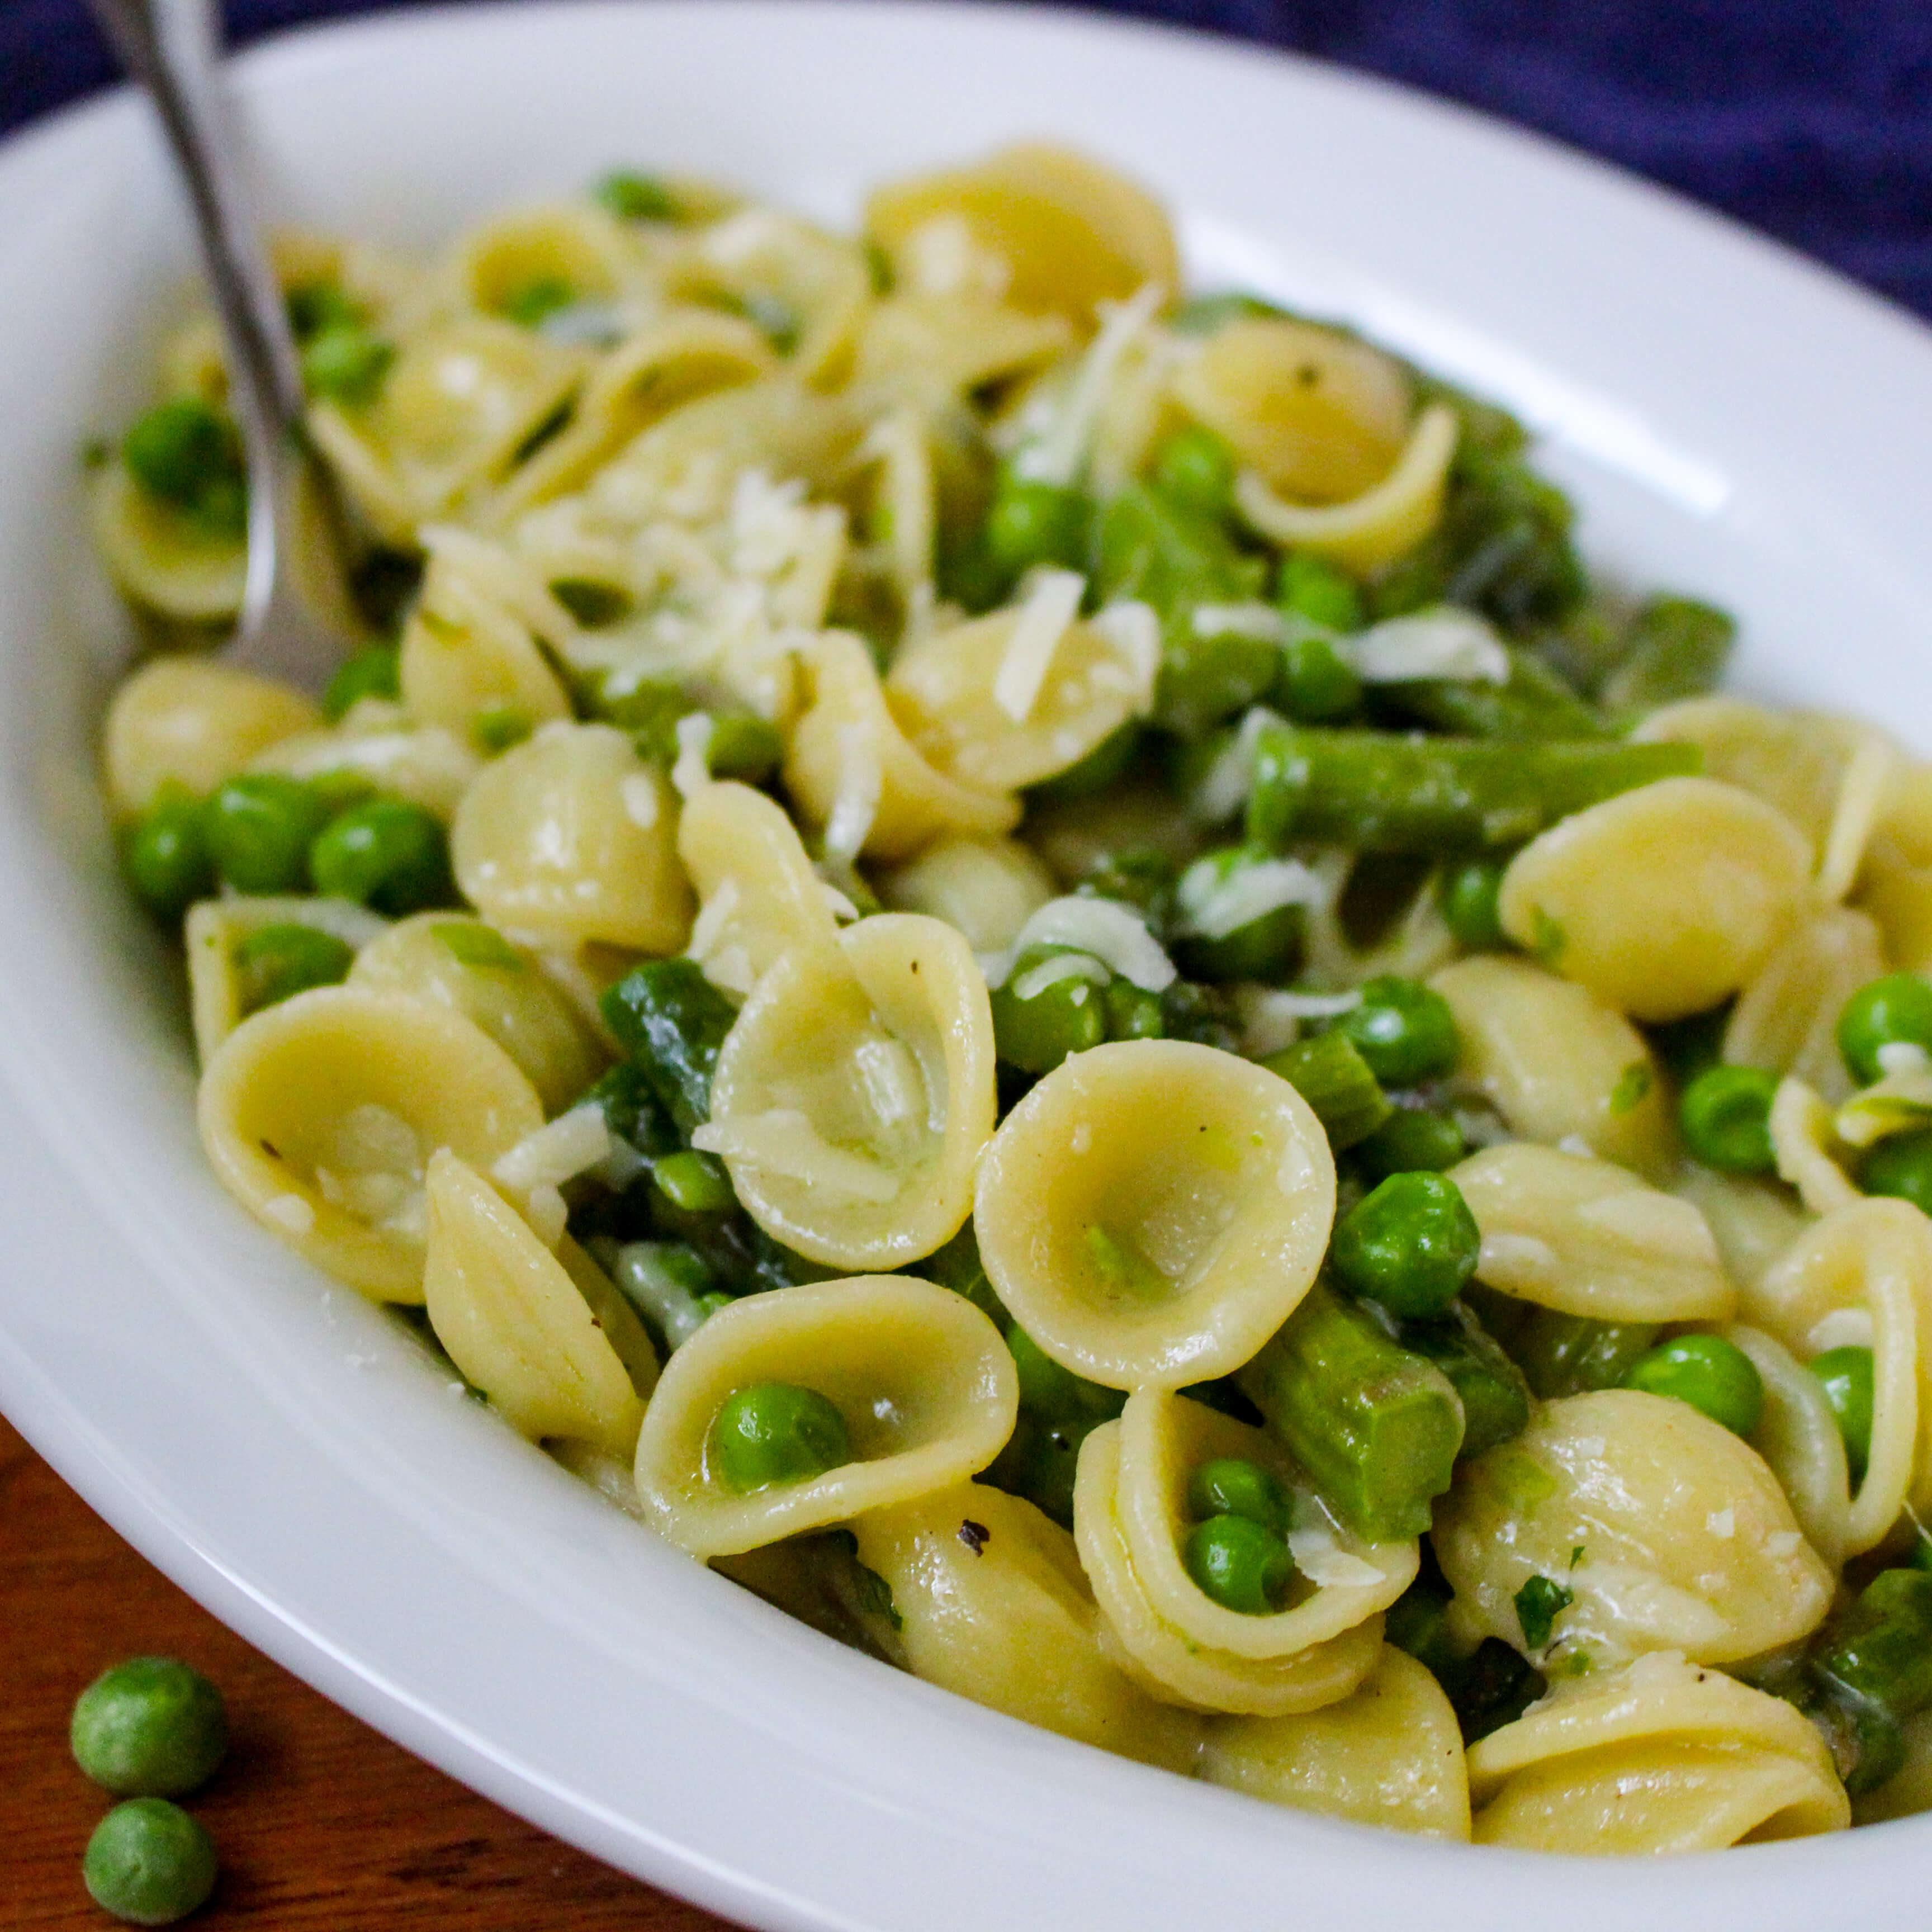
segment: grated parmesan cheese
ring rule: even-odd
[[[1321,1587],[1365,1588],[1382,1585],[1386,1581],[1384,1573],[1373,1564],[1340,1548],[1331,1529],[1318,1523],[1292,1530],[1286,1540],[1297,1567],[1314,1583]]]
[[[1089,628],[1103,637],[1126,664],[1135,700],[1134,715],[1147,716],[1154,707],[1156,683],[1162,656],[1159,616],[1149,604],[1136,599],[1118,599],[1102,608],[1089,622]]]
[[[708,712],[694,712],[680,718],[674,727],[678,752],[670,776],[673,785],[682,799],[689,800],[712,782],[708,763],[709,747],[715,730],[715,722]]]
[[[491,1170],[492,1178],[507,1190],[522,1194],[544,1186],[554,1188],[609,1157],[613,1144],[602,1106],[588,1102],[565,1113],[516,1144],[498,1160]]]
[[[1021,447],[1014,457],[1013,471],[1023,479],[1070,488],[1084,467],[1094,430],[1123,357],[1160,309],[1166,293],[1158,284],[1148,284],[1124,304],[1100,304],[1101,326],[1084,357],[1060,404],[1038,439]]]
[[[1254,706],[1245,713],[1236,732],[1210,766],[1187,800],[1190,814],[1204,824],[1215,825],[1232,818],[1243,807],[1252,790],[1254,746],[1260,732],[1270,725],[1286,725],[1286,720],[1268,706]]]
[[[1239,864],[1224,871],[1220,860],[1210,857],[1191,866],[1178,881],[1177,897],[1190,932],[1210,940],[1220,939],[1289,905],[1320,908],[1328,902],[1327,884],[1304,864],[1293,860],[1271,860]]]
[[[1511,673],[1508,653],[1489,624],[1473,613],[1445,606],[1384,621],[1351,638],[1337,640],[1337,646],[1352,662],[1358,676],[1367,682],[1400,682],[1424,679],[1506,684]]]
[[[781,1177],[825,1190],[830,1194],[882,1204],[894,1200],[901,1191],[901,1179],[880,1163],[864,1155],[829,1143],[820,1136],[806,1114],[796,1108],[774,1108],[754,1117],[700,1125],[692,1135],[692,1147],[726,1160],[742,1161]]]
[[[1146,991],[1160,992],[1175,980],[1177,970],[1142,920],[1132,909],[1119,902],[1094,897],[1066,896],[1049,901],[1030,915],[1010,950],[985,960],[989,986],[1004,985],[1017,957],[1032,944],[1062,944],[1093,956],[1114,974]]]
[[[640,829],[648,830],[656,825],[661,812],[657,785],[651,776],[634,772],[623,778],[620,783],[620,797],[626,816]]]
[[[1078,610],[1086,589],[1086,578],[1078,572],[1043,567],[1031,572],[993,685],[994,700],[1016,724],[1024,724],[1036,704],[1054,657]]]
[[[1070,952],[1054,954],[1019,976],[1012,984],[1016,998],[1022,1001],[1030,1000],[1048,987],[1068,978],[1078,978],[1104,986],[1112,976],[1102,962],[1088,953]]]
[[[824,848],[829,856],[848,862],[856,860],[871,831],[883,790],[883,769],[875,732],[868,724],[856,721],[842,726],[836,734],[840,756],[839,782],[824,835]]]

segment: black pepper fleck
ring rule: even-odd
[[[990,1531],[986,1526],[971,1520],[964,1520],[958,1532],[958,1539],[976,1556],[982,1554],[985,1547],[990,1540]]]

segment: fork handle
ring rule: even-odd
[[[280,292],[265,251],[229,123],[229,104],[220,81],[221,53],[218,0],[88,0],[128,71],[148,90],[191,199],[202,251],[231,350],[230,381],[244,436],[251,413],[277,439],[300,423],[304,403],[297,353]]]

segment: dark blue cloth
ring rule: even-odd
[[[1196,26],[1312,54],[1408,82],[1532,126],[1646,174],[1785,240],[1932,319],[1932,0],[1114,0],[1114,10]],[[103,85],[112,68],[80,0],[0,0],[0,133]],[[235,37],[243,40],[298,21],[368,10],[383,0],[227,0]]]

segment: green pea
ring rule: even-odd
[[[1883,1076],[1881,1050],[1892,1045],[1908,1045],[1932,1054],[1932,985],[1916,974],[1899,973],[1871,982],[1852,995],[1842,1010],[1837,1024],[1837,1042],[1846,1066],[1860,1085],[1869,1084]]]
[[[233,959],[239,982],[241,1010],[245,1017],[310,988],[339,983],[345,978],[355,957],[355,949],[332,934],[297,922],[265,926],[248,934],[234,948]]]
[[[1336,1226],[1330,1250],[1331,1265],[1344,1284],[1358,1294],[1376,1301],[1400,1318],[1416,1319],[1442,1313],[1474,1273],[1480,1245],[1477,1224],[1455,1183],[1440,1174],[1405,1172],[1385,1179],[1345,1216]]]
[[[212,893],[216,883],[215,868],[208,847],[203,804],[177,782],[169,782],[124,836],[122,848],[122,870],[131,888],[151,914],[169,923],[178,920],[192,903]]]
[[[1708,1166],[1730,1173],[1769,1173],[1776,1164],[1768,1124],[1779,1082],[1774,1075],[1754,1067],[1718,1064],[1698,1075],[1684,1089],[1679,1103],[1679,1120],[1686,1146],[1694,1157]]]
[[[1070,1056],[1099,1045],[1107,1037],[1108,1012],[1101,992],[1106,980],[1094,978],[1089,968],[1106,973],[1090,956],[1064,946],[1028,947],[1018,958],[1004,983],[992,992],[991,1001],[998,1058],[1027,1072],[1046,1074]],[[1041,970],[1057,957],[1078,963],[1080,970],[1066,970],[1065,976],[1048,977]]]
[[[1891,1136],[1882,1140],[1866,1157],[1859,1171],[1859,1182],[1865,1193],[1904,1199],[1932,1214],[1932,1127]]]
[[[286,291],[284,299],[291,328],[299,342],[304,344],[329,328],[356,326],[366,320],[366,312],[334,280],[321,280],[301,284]]]
[[[388,916],[398,917],[450,901],[453,896],[446,837],[440,822],[424,807],[400,799],[376,799],[336,815],[313,841],[308,862],[317,892],[367,904]]]
[[[213,1774],[226,1752],[227,1730],[223,1700],[208,1678],[189,1665],[166,1658],[148,1657],[129,1660],[103,1672],[80,1695],[72,1714],[69,1739],[76,1764],[92,1781],[118,1796],[173,1797],[194,1790]]]
[[[1447,1075],[1454,1070],[1460,1049],[1454,1015],[1442,996],[1411,980],[1382,975],[1363,984],[1361,1003],[1335,1022],[1352,1041],[1374,1073],[1385,1086],[1402,1087]]]
[[[1102,999],[1108,1041],[1162,1038],[1166,1031],[1162,1003],[1160,995],[1137,986],[1124,978],[1115,978],[1103,989]]]
[[[316,334],[301,350],[301,370],[305,388],[312,397],[323,398],[351,407],[366,405],[376,398],[396,356],[395,347],[358,322],[332,325]]]
[[[1871,1349],[1856,1346],[1845,1346],[1826,1352],[1809,1361],[1808,1369],[1822,1384],[1844,1442],[1849,1472],[1854,1487],[1862,1480],[1869,1460],[1874,1402],[1874,1355]]]
[[[239,434],[227,416],[199,398],[180,398],[162,404],[138,418],[124,437],[122,454],[124,464],[145,492],[176,512],[200,536],[211,542],[238,542],[246,533],[247,499],[245,465]]]
[[[512,748],[528,739],[535,727],[530,714],[519,706],[493,706],[476,713],[471,722],[471,737],[478,748],[492,755]]]
[[[1187,1494],[1189,1513],[1198,1521],[1220,1516],[1234,1516],[1256,1522],[1280,1535],[1286,1534],[1289,1518],[1288,1506],[1278,1482],[1265,1468],[1247,1458],[1220,1457],[1200,1465],[1190,1478]]]
[[[1090,506],[1079,490],[1048,483],[1023,480],[1008,474],[1002,476],[987,519],[986,538],[992,562],[1011,580],[1040,564],[1077,568],[1084,560]]]
[[[604,176],[595,186],[592,193],[595,200],[620,220],[676,221],[682,219],[681,206],[665,184],[655,177],[628,170],[615,170]]]
[[[394,645],[375,644],[351,656],[333,675],[322,697],[322,709],[331,722],[339,721],[358,700],[370,697],[393,701],[400,700],[399,650]]]
[[[554,275],[536,278],[508,292],[500,303],[500,312],[510,321],[527,328],[536,329],[550,316],[573,304],[577,299],[576,292],[568,281]]]
[[[552,580],[548,586],[551,593],[581,626],[593,629],[609,628],[632,614],[634,600],[624,588],[596,579],[567,578]]]
[[[1170,500],[1195,514],[1214,519],[1226,516],[1231,510],[1236,468],[1233,456],[1222,439],[1210,430],[1196,424],[1177,433],[1162,442],[1154,458],[1152,475],[1154,486]]]
[[[1741,1437],[1749,1437],[1756,1428],[1762,1412],[1765,1392],[1760,1373],[1749,1358],[1733,1343],[1713,1334],[1682,1335],[1651,1349],[1632,1364],[1622,1378],[1624,1388],[1681,1400]]]
[[[1352,1154],[1364,1174],[1376,1181],[1403,1172],[1445,1172],[1463,1158],[1468,1148],[1462,1132],[1451,1115],[1429,1109],[1400,1108],[1383,1124],[1354,1146]]]
[[[170,1924],[198,1910],[213,1892],[219,1868],[214,1847],[205,1829],[185,1811],[164,1798],[146,1797],[130,1800],[112,1809],[95,1828],[87,1845],[82,1870],[86,1888],[96,1904],[114,1917],[140,1926]]]
[[[1029,800],[1046,803],[1087,798],[1106,790],[1126,776],[1140,754],[1144,734],[1138,723],[1131,720],[1112,733],[1075,764],[1026,790]]]
[[[736,1206],[736,1198],[725,1169],[716,1156],[698,1150],[688,1150],[662,1157],[653,1164],[652,1178],[658,1189],[674,1207],[688,1214],[712,1214],[727,1213]]]
[[[727,1396],[714,1417],[706,1438],[707,1462],[726,1486],[741,1495],[806,1481],[851,1461],[853,1454],[847,1424],[838,1407],[818,1390],[779,1382],[740,1388]]]
[[[1278,708],[1299,723],[1319,724],[1348,718],[1360,708],[1364,686],[1354,670],[1330,641],[1317,634],[1292,638],[1282,650],[1280,667],[1272,695]]]
[[[1294,1575],[1294,1564],[1283,1540],[1274,1531],[1242,1515],[1216,1515],[1196,1525],[1186,1538],[1183,1553],[1187,1574],[1203,1593],[1222,1606],[1245,1615],[1267,1615],[1279,1610]]]
[[[728,712],[716,716],[706,748],[706,768],[712,777],[757,784],[771,776],[783,759],[784,741],[776,725],[749,712]]]
[[[1498,907],[1499,890],[1507,861],[1475,858],[1448,864],[1438,875],[1436,886],[1438,903],[1446,924],[1460,944],[1472,951],[1498,950],[1508,944],[1501,927]]]
[[[218,788],[209,802],[204,820],[208,849],[222,879],[238,892],[260,895],[300,893],[310,883],[310,848],[328,818],[328,802],[314,787],[284,775],[260,773],[236,776]]]
[[[1336,632],[1350,632],[1362,628],[1365,617],[1360,593],[1354,582],[1335,566],[1312,552],[1295,552],[1283,558],[1276,580],[1275,598],[1285,614],[1304,617]]]
[[[1192,865],[1178,882],[1178,898],[1186,920],[1172,946],[1177,966],[1190,979],[1216,983],[1240,981],[1286,982],[1299,970],[1306,930],[1305,908],[1296,903],[1277,905],[1239,925],[1216,930],[1217,901],[1238,886],[1242,874],[1273,861],[1246,847],[1234,847],[1208,854]]]

